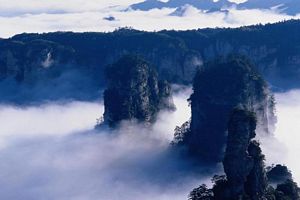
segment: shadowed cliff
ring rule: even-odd
[[[238,109],[234,109],[231,115],[228,125],[228,137],[225,157],[223,161],[223,164],[225,175],[221,176],[215,176],[212,180],[214,184],[212,189],[209,189],[206,185],[202,185],[191,192],[189,198],[191,200],[299,200],[299,188],[292,178],[283,180],[274,188],[268,181],[264,161],[264,157],[258,141],[254,140],[256,134],[255,132],[257,121],[254,113],[246,110]]]
[[[167,109],[171,110],[175,108],[172,97],[171,86],[165,81],[158,80],[158,76],[154,68],[150,64],[140,57],[135,55],[126,55],[115,63],[107,67],[106,72],[107,83],[108,87],[104,92],[104,104],[105,108],[104,117],[104,124],[107,124],[111,127],[113,127],[123,120],[136,120],[139,122],[150,123],[154,122],[159,111],[163,109]]]
[[[231,111],[237,107],[255,112],[258,119],[257,129],[259,134],[263,136],[268,135],[272,135],[276,119],[274,112],[274,99],[268,88],[267,84],[259,74],[255,71],[254,67],[246,58],[238,56],[230,56],[226,58],[219,58],[212,62],[206,63],[203,68],[196,75],[194,79],[193,92],[189,100],[191,105],[191,121],[183,125],[181,129],[177,130],[175,134],[175,142],[187,147],[189,152],[199,159],[215,162],[222,160],[227,137],[226,131],[229,118]]]

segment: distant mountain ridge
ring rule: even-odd
[[[153,9],[158,8],[158,9],[167,8],[178,8],[187,5],[187,4],[199,9],[207,11],[211,11],[211,10],[215,11],[232,7],[235,7],[240,10],[245,9],[277,9],[279,12],[284,13],[291,15],[295,15],[300,13],[300,1],[294,0],[269,0],[265,1],[259,0],[249,0],[243,3],[238,4],[227,0],[220,0],[216,2],[212,0],[169,0],[168,2],[164,2],[157,0],[147,0],[143,2],[131,5],[130,7],[135,10],[144,10],[144,11]]]
[[[238,5],[227,0],[221,0],[217,2],[215,2],[211,0],[171,0],[167,2],[162,2],[158,0],[147,0],[145,1],[141,3],[131,5],[132,10],[133,9],[142,10],[148,10],[156,8],[160,9],[165,7],[172,8],[178,8],[187,5],[187,4],[199,9],[206,10],[216,9],[220,9],[224,7],[228,7],[236,5]]]
[[[101,96],[101,90],[105,87],[104,74],[104,67],[113,63],[125,54],[138,54],[154,65],[160,79],[164,79],[171,83],[180,84],[190,84],[197,70],[202,64],[218,57],[236,54],[246,56],[254,63],[258,70],[271,85],[273,89],[282,90],[300,88],[300,20],[292,20],[274,24],[250,26],[232,29],[228,28],[204,29],[185,31],[169,31],[151,32],[139,31],[132,29],[121,29],[108,33],[83,33],[59,32],[40,34],[21,34],[8,39],[0,40],[0,85],[1,93],[0,102],[18,102],[62,99],[92,100]]]

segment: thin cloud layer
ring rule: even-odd
[[[38,0],[24,0],[20,1],[14,0],[9,1],[5,0],[0,0],[0,16],[13,16],[23,14],[37,14],[48,13],[52,14],[61,13],[72,13],[97,11],[101,11],[104,9],[109,9],[121,7],[126,7],[134,3],[142,2],[142,0],[124,0],[120,1],[116,0],[93,0],[89,1],[81,0],[72,0],[56,1],[46,0],[42,1]]]
[[[0,23],[2,30],[0,33],[0,37],[9,37],[19,33],[28,32],[76,31],[76,32],[95,31],[112,31],[119,27],[129,26],[137,29],[150,31],[166,29],[184,30],[211,27],[236,27],[253,24],[274,22],[294,18],[300,18],[300,15],[291,16],[279,13],[275,10],[262,10],[258,9],[244,10],[239,10],[232,8],[226,11],[207,13],[191,6],[187,5],[178,10],[182,12],[174,16],[175,9],[166,8],[160,9],[154,9],[147,11],[143,11],[127,9],[127,6],[140,1],[136,0],[120,1],[99,1],[101,0],[88,1],[76,0],[75,2],[63,1],[58,3],[51,1],[44,1],[41,3],[37,0],[28,0],[20,2],[10,1],[5,3],[1,2],[0,15]]]

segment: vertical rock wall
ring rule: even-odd
[[[212,62],[205,65],[203,69],[198,72],[194,79],[193,89],[194,91],[190,98],[191,108],[191,120],[189,133],[182,139],[184,144],[188,147],[190,153],[194,154],[200,159],[217,162],[223,159],[227,135],[226,136],[227,124],[230,113],[234,108],[246,109],[255,113],[258,119],[257,130],[258,134],[265,135],[271,135],[273,131],[276,120],[274,112],[274,99],[268,88],[266,83],[263,79],[254,69],[251,63],[246,59],[242,57],[237,57],[231,56],[226,58],[220,58]]]
[[[105,108],[104,119],[104,123],[107,123],[111,128],[123,120],[136,120],[140,122],[150,123],[154,121],[158,112],[162,109],[174,109],[175,107],[172,99],[171,86],[165,81],[159,81],[157,74],[153,67],[140,57],[133,55],[127,55],[122,58],[111,66],[107,67],[106,74],[108,86],[104,93],[104,104]]]

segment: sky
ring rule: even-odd
[[[45,0],[24,0],[20,1],[14,0],[0,0],[0,27],[1,25],[0,37],[7,38],[19,33],[28,32],[35,32],[72,31],[80,32],[91,31],[112,31],[117,28],[127,26],[142,30],[152,31],[166,29],[172,29],[183,30],[210,27],[236,27],[260,23],[275,22],[286,19],[299,18],[300,15],[292,16],[278,13],[276,10],[262,10],[258,9],[244,10],[237,10],[234,8],[230,8],[228,13],[220,12],[210,13],[206,13],[191,6],[184,6],[180,17],[172,15],[175,9],[166,8],[143,11],[128,9],[128,6],[143,0],[126,0],[122,1],[112,0],[65,0],[61,1]],[[114,21],[105,20],[109,17],[115,17]]]

